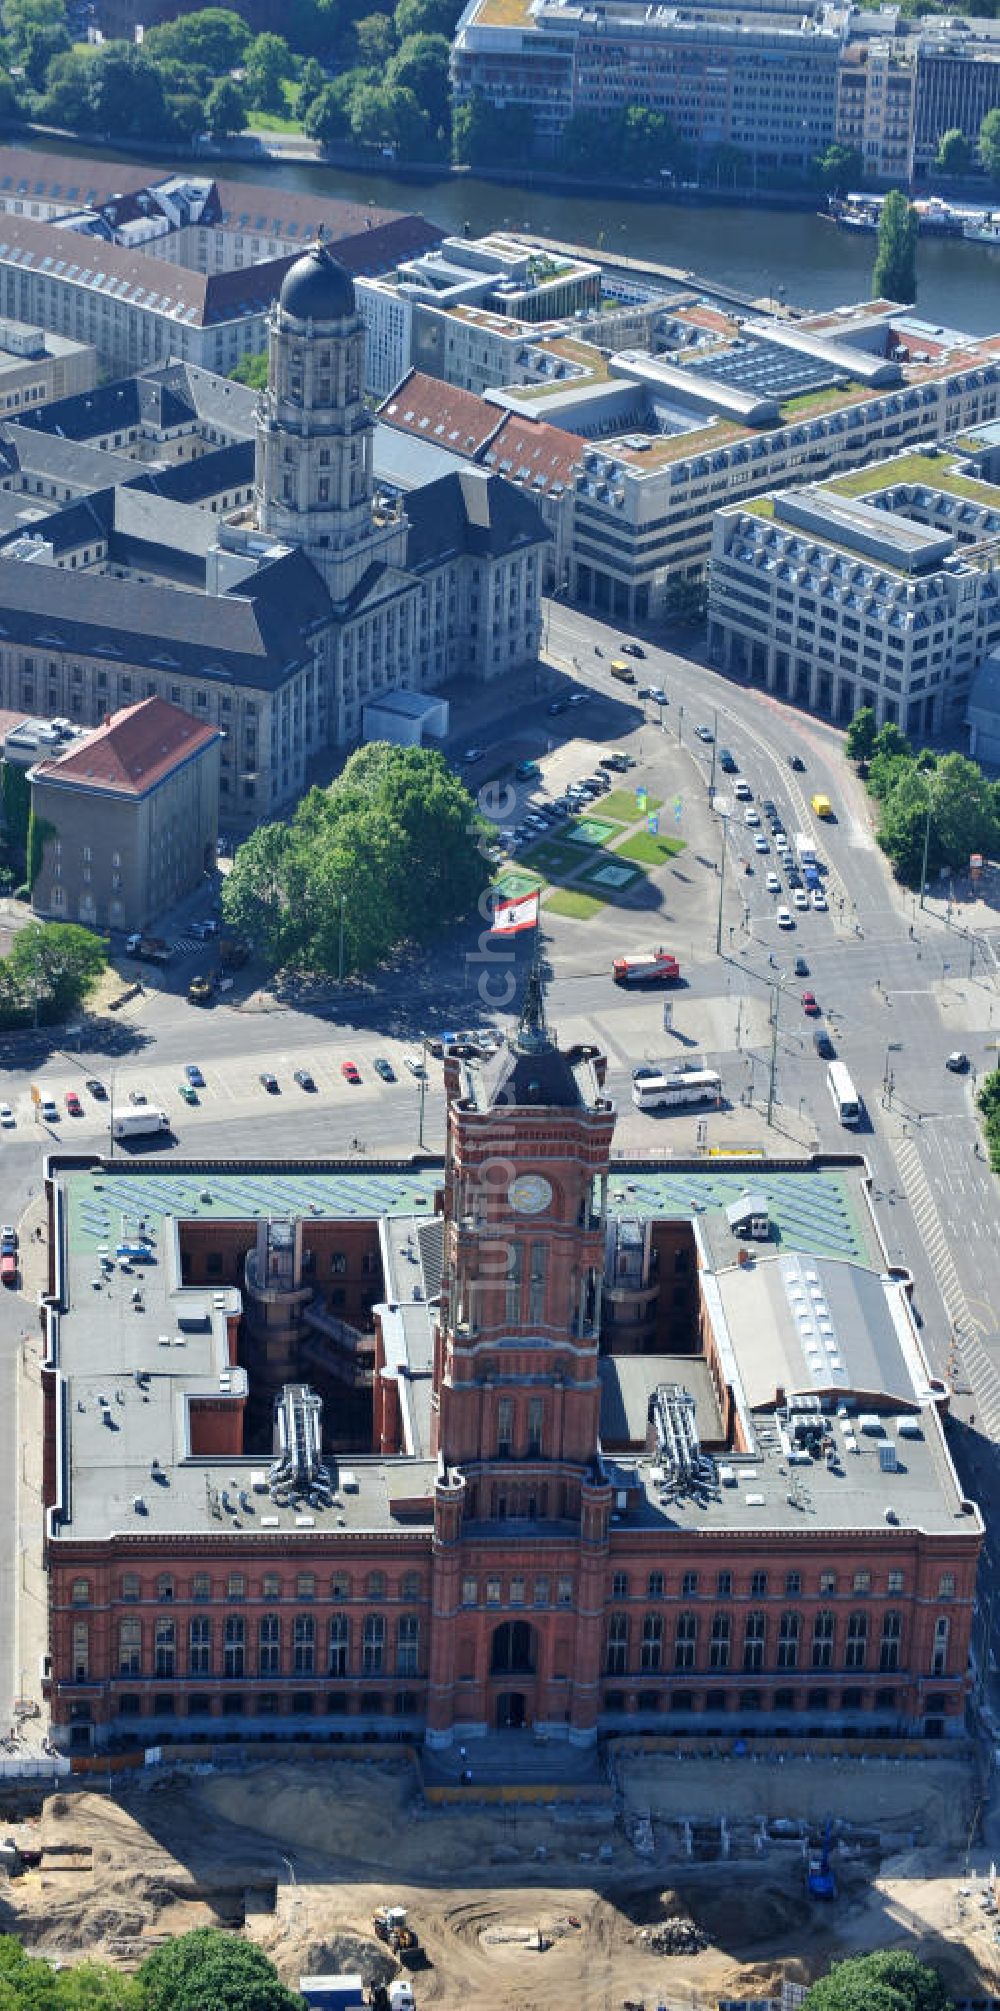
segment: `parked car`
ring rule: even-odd
[[[199,1101],[197,1090],[191,1082],[185,1081],[178,1085],[179,1094],[188,1105],[197,1105]]]
[[[0,1258],[0,1283],[7,1287],[13,1287],[17,1281],[17,1257],[12,1254],[2,1254]]]
[[[767,873],[765,882],[767,890],[772,893],[779,893],[781,890],[781,882],[778,874],[772,870]]]
[[[373,1060],[373,1067],[377,1075],[385,1082],[394,1082],[396,1078],[395,1071],[387,1058],[382,1056],[376,1056]],[[443,1053],[443,1044],[435,1041],[432,1045],[432,1051],[436,1047],[439,1054]]]
[[[820,1009],[814,993],[810,990],[805,990],[801,996],[801,1003],[806,1016],[817,1017]]]
[[[293,1080],[305,1091],[313,1094],[316,1090],[315,1081],[311,1073],[305,1069],[299,1069],[294,1072]]]
[[[65,1093],[65,1105],[68,1113],[77,1117],[83,1115],[83,1107],[78,1093],[74,1090],[70,1090]]]
[[[0,1104],[0,1127],[6,1128],[10,1128],[14,1127],[16,1122],[12,1108],[8,1103],[4,1102]]]
[[[968,1056],[964,1051],[956,1050],[947,1055],[946,1066],[949,1071],[959,1073],[964,1073],[968,1071],[970,1065]]]
[[[719,764],[726,773],[738,773],[738,764],[729,747],[720,747],[718,756]]]
[[[16,1251],[18,1244],[18,1237],[15,1227],[10,1224],[5,1224],[0,1229],[0,1252],[6,1253]]]
[[[265,1070],[260,1072],[259,1079],[262,1086],[268,1094],[279,1094],[279,1086],[277,1078],[273,1072]]]
[[[146,1105],[148,1100],[145,1092],[138,1089],[132,1089],[129,1093],[129,1102],[134,1106],[140,1107]]]
[[[809,967],[806,958],[801,955],[797,955],[794,961],[793,968],[794,975],[798,977],[805,977],[809,975]]]
[[[407,1053],[404,1057],[404,1064],[411,1075],[418,1079],[426,1079],[426,1068],[421,1055],[417,1053]]]
[[[769,851],[769,846],[767,838],[761,833],[757,833],[754,838],[754,849],[759,854],[767,854]]]
[[[107,1100],[107,1089],[101,1080],[97,1078],[88,1078],[85,1082],[85,1089],[97,1100]]]
[[[826,911],[828,906],[825,894],[821,887],[817,887],[812,890],[811,903],[814,910],[819,911]]]
[[[817,1027],[813,1033],[813,1045],[818,1055],[825,1059],[830,1059],[834,1058],[836,1051],[830,1035],[825,1027]]]
[[[705,744],[712,744],[714,740],[714,733],[706,724],[699,724],[695,729],[696,737]]]
[[[523,781],[539,778],[541,771],[538,762],[533,760],[524,760],[515,767],[515,779]]]
[[[794,927],[794,922],[793,917],[788,908],[784,906],[780,906],[776,912],[776,917],[777,925],[783,929],[790,929]]]
[[[353,1085],[359,1084],[362,1079],[357,1064],[352,1060],[344,1060],[341,1065],[341,1074],[346,1081]]]
[[[205,1080],[200,1065],[191,1063],[185,1066],[185,1075],[188,1083],[197,1088],[205,1087]]]
[[[806,911],[809,907],[809,899],[804,889],[800,886],[796,886],[793,890],[792,897],[794,907],[799,911]]]

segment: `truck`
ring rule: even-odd
[[[832,808],[830,800],[825,793],[817,792],[811,798],[811,805],[814,815],[826,821],[832,817]]]
[[[808,834],[800,831],[796,833],[795,842],[795,848],[800,864],[816,864],[817,858],[815,840]]]
[[[616,984],[635,985],[676,982],[680,976],[679,962],[674,954],[662,948],[650,953],[616,958],[613,963],[613,977]]]
[[[171,946],[164,938],[139,933],[134,933],[126,938],[126,950],[127,954],[149,962],[165,965],[171,961],[173,953]]]
[[[124,1140],[153,1135],[162,1135],[170,1130],[170,1119],[164,1110],[151,1106],[119,1112],[114,1115],[111,1126],[112,1136],[115,1140]]]

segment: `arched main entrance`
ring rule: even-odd
[[[500,1692],[496,1702],[496,1728],[501,1731],[523,1729],[528,1722],[526,1698],[522,1691]]]
[[[491,1675],[534,1675],[537,1666],[536,1635],[534,1627],[525,1620],[502,1622],[493,1632],[491,1650]]]

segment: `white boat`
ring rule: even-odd
[[[1000,214],[987,212],[975,217],[967,217],[963,225],[963,237],[970,241],[978,243],[1000,245]]]

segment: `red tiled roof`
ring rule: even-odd
[[[584,443],[581,438],[545,422],[509,413],[481,458],[484,463],[510,481],[524,486],[537,495],[551,492],[556,483],[572,488],[574,469],[583,451]]]
[[[478,395],[412,369],[378,409],[378,417],[394,429],[432,442],[464,458],[475,459],[500,426],[503,416],[501,410]]]
[[[187,713],[155,696],[117,712],[104,725],[63,755],[36,765],[35,772],[47,780],[134,796],[145,795],[171,772],[204,747],[221,738],[218,728],[196,722]]]

